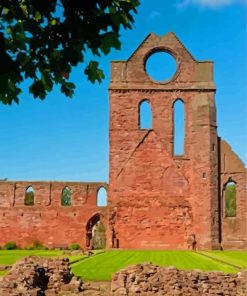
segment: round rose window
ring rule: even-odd
[[[177,68],[177,64],[175,59],[171,54],[164,52],[158,52],[151,54],[146,61],[145,66],[145,68],[146,72],[151,79],[158,82],[164,82],[168,81],[175,75]]]

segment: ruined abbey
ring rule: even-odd
[[[247,195],[246,170],[243,163],[232,150],[229,144],[218,136],[217,131],[215,99],[216,89],[213,74],[213,62],[196,60],[172,32],[162,37],[151,34],[147,37],[126,61],[114,61],[111,66],[109,135],[110,147],[110,162],[109,183],[58,182],[0,181],[0,246],[9,241],[14,241],[22,247],[30,245],[36,238],[48,247],[65,247],[73,243],[78,243],[84,248],[92,248],[93,227],[100,220],[105,227],[106,247],[126,249],[188,249],[194,241],[199,249],[243,249],[247,247]],[[170,80],[161,82],[154,81],[146,74],[146,60],[157,52],[167,52],[176,60],[177,68],[176,72]],[[174,150],[174,108],[178,102],[184,106],[184,153],[177,155]],[[140,124],[140,111],[143,103],[149,104],[152,115],[152,127],[143,129]],[[102,188],[107,191],[107,206],[97,206],[98,191]]]

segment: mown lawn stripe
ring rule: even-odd
[[[72,272],[86,280],[111,280],[112,274],[127,266],[139,263],[150,262],[156,265],[165,266],[174,266],[180,269],[192,270],[195,269],[200,269],[204,271],[216,270],[226,272],[237,272],[237,270],[231,266],[221,263],[209,258],[201,256],[195,252],[189,251],[109,251],[98,257],[92,257],[77,264],[72,266]]]
[[[127,266],[147,262],[151,262],[156,265],[167,267],[168,266],[174,266],[178,268],[187,270],[200,269],[204,271],[218,270],[229,273],[230,272],[238,272],[240,267],[244,266],[243,259],[247,258],[247,252],[216,252],[212,251],[208,252],[179,251],[171,250],[162,251],[142,250],[112,250],[89,257],[85,257],[80,255],[72,256],[67,256],[62,254],[62,251],[56,251],[50,250],[46,251],[28,250],[4,251],[0,250],[0,264],[5,265],[12,265],[18,260],[26,256],[32,255],[45,256],[59,256],[70,257],[70,261],[77,260],[81,260],[71,265],[72,271],[79,276],[86,280],[111,280],[112,274]],[[207,256],[200,255],[200,253],[206,253]]]
[[[247,251],[206,251],[208,252],[204,251],[200,253],[207,254],[212,257],[217,259],[222,260],[233,265],[239,266],[239,267],[243,268],[247,268]]]

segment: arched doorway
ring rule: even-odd
[[[86,227],[86,248],[91,249],[101,249],[105,248],[106,244],[105,226],[104,225],[101,220],[101,215],[98,213],[97,213],[88,220]]]

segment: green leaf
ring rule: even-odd
[[[7,8],[3,8],[2,13],[4,14],[2,15],[7,15],[9,11],[9,9]]]
[[[86,68],[84,72],[88,77],[89,80],[93,83],[97,82],[95,81],[101,82],[105,77],[102,70],[98,68],[99,63],[96,61],[90,61],[90,62]]]
[[[37,11],[36,10],[35,15],[34,17],[36,21],[42,20],[41,19],[42,17],[39,11]]]
[[[104,54],[108,54],[110,52],[111,48],[120,49],[121,45],[120,40],[119,42],[119,37],[118,33],[114,32],[109,32],[102,35],[101,44],[100,48]]]
[[[36,68],[34,63],[29,59],[28,59],[23,66],[25,73],[25,78],[29,78],[28,77],[32,78],[36,78]]]
[[[16,87],[14,83],[10,80],[8,80],[8,86],[10,91],[14,93],[16,91]]]
[[[51,24],[52,26],[56,25],[57,22],[56,19],[52,19]]]
[[[27,6],[23,4],[21,4],[20,7],[24,15],[27,16],[28,15]]]
[[[9,25],[6,31],[7,33],[7,34],[11,35],[12,33],[12,29]]]
[[[42,73],[41,81],[42,81],[44,87],[47,91],[51,91],[53,86],[52,80],[51,79],[49,73],[47,73],[46,71]]]
[[[33,94],[35,98],[40,97],[38,98],[44,99],[46,94],[43,84],[40,80],[36,80],[29,88],[29,92]]]
[[[69,82],[67,82],[63,81],[62,84],[61,88],[61,92],[65,94],[66,96],[71,97],[72,97],[74,93],[75,85],[73,83]]]
[[[0,102],[2,101],[3,105],[4,104],[12,105],[11,104],[14,100],[17,104],[19,102],[18,97],[18,96],[21,92],[21,89],[17,87],[17,86],[15,83],[15,77],[13,76],[7,77],[7,75],[1,75],[0,78]]]

